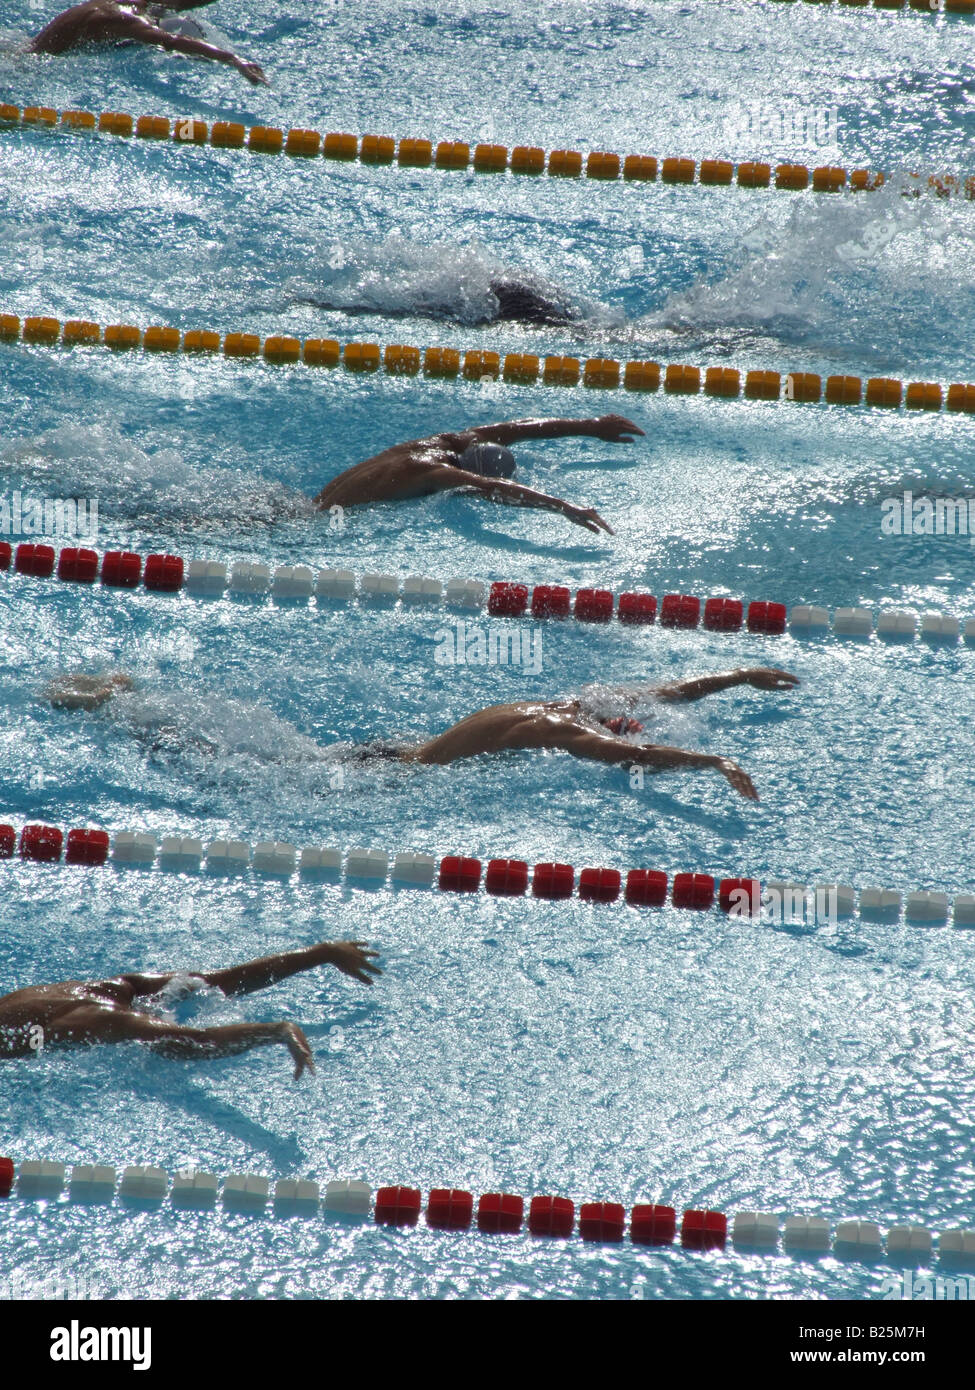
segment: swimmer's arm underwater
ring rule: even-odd
[[[657,744],[634,744],[626,740],[578,725],[567,728],[556,744],[578,757],[615,764],[636,764],[649,768],[662,770],[680,768],[718,771],[741,796],[757,801],[758,793],[751,779],[738,764],[728,758]]]

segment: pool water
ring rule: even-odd
[[[34,1158],[463,1188],[901,1223],[972,1226],[972,936],[962,930],[850,921],[778,928],[707,914],[263,879],[9,862],[3,865],[1,988],[138,969],[207,969],[325,938],[376,942],[385,974],[372,990],[323,971],[244,999],[180,1006],[185,1020],[295,1019],[312,1039],[319,1075],[294,1085],[283,1050],[185,1067],[129,1045],[6,1063],[0,1103],[0,1152]],[[456,615],[421,609],[90,591],[8,575],[2,582],[2,820],[353,847],[915,888],[972,891],[971,649],[537,623],[541,666],[445,666],[436,655]],[[904,493],[968,496],[975,424],[962,416],[379,377],[252,363],[4,345],[0,351],[2,493],[98,499],[98,549],[542,583],[975,614],[969,538],[882,536],[881,501]],[[0,311],[116,322],[793,370],[965,382],[973,301],[973,215],[966,201],[902,198],[894,185],[863,197],[530,179],[327,163],[10,128],[0,134]],[[51,15],[11,0],[0,52],[3,101],[447,139],[961,173],[975,126],[969,21],[961,17],[752,3],[538,4],[526,13],[461,4],[298,7],[224,0],[214,17],[235,49],[265,66],[273,87],[253,89],[231,71],[132,49],[38,60],[15,46]],[[14,1201],[4,1205],[0,1244],[16,1287],[127,1297],[879,1297],[887,1265],[727,1251],[710,1255],[248,1217]],[[485,703],[677,677],[742,664],[786,667],[803,682],[792,695],[736,690],[688,707],[644,709],[653,738],[735,757],[756,779],[761,802],[744,802],[713,774],[646,778],[551,753],[473,759],[448,769],[353,765],[318,756],[331,745],[427,738]],[[518,449],[524,480],[599,510],[616,534],[593,536],[558,517],[453,496],[347,512],[343,530],[307,502],[339,470],[396,441],[518,415],[625,411],[647,434],[630,447],[572,438]],[[561,330],[471,324],[494,273],[524,272],[572,299],[581,323]],[[836,107],[837,146],[732,145],[726,133],[742,106]],[[94,715],[55,712],[39,697],[53,675],[72,670],[125,669],[139,689]],[[431,302],[453,305],[457,321],[434,324],[412,312]],[[297,302],[315,296],[368,310],[354,317]],[[508,624],[467,615],[485,633]]]

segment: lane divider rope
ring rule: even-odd
[[[227,1213],[268,1214],[269,1203],[275,1216],[370,1220],[383,1226],[414,1227],[423,1215],[430,1229],[460,1232],[473,1228],[485,1235],[518,1234],[565,1239],[575,1235],[587,1242],[621,1243],[627,1234],[634,1245],[667,1247],[678,1241],[684,1251],[724,1251],[729,1235],[736,1248],[774,1253],[780,1242],[785,1253],[828,1252],[853,1261],[869,1262],[886,1257],[915,1263],[930,1262],[937,1255],[945,1265],[967,1264],[975,1260],[975,1230],[956,1227],[935,1232],[920,1224],[894,1225],[883,1233],[879,1223],[858,1219],[831,1222],[823,1217],[789,1216],[751,1210],[737,1211],[730,1225],[727,1213],[706,1209],[678,1209],[661,1203],[638,1203],[628,1213],[621,1203],[600,1201],[579,1203],[562,1196],[540,1195],[530,1198],[526,1217],[524,1197],[509,1193],[486,1193],[475,1200],[471,1190],[431,1188],[425,1206],[421,1189],[400,1185],[382,1186],[375,1192],[364,1180],[329,1180],[323,1190],[316,1180],[284,1178],[273,1184],[262,1174],[247,1172],[219,1175],[193,1169],[170,1176],[161,1167],[129,1164],[119,1174],[113,1165],[75,1164],[69,1175],[65,1164],[48,1160],[22,1160],[16,1167],[10,1157],[0,1157],[0,1199],[15,1195],[26,1200],[59,1201],[66,1193],[73,1204],[111,1205],[117,1197],[119,1207],[160,1208],[167,1200],[173,1209],[216,1210],[218,1199]]]
[[[502,618],[607,623],[615,619],[627,626],[659,625],[675,631],[702,629],[716,633],[748,632],[760,636],[801,635],[867,640],[875,636],[890,642],[913,642],[917,637],[937,645],[975,645],[975,616],[962,622],[950,613],[892,609],[875,612],[858,606],[829,609],[820,606],[751,600],[746,608],[742,599],[670,593],[658,598],[651,593],[629,591],[616,595],[608,589],[582,587],[572,596],[568,586],[547,583],[532,586],[510,581],[485,582],[457,576],[445,582],[425,576],[367,572],[357,577],[352,570],[323,568],[316,572],[307,565],[270,566],[260,562],[236,561],[229,570],[223,562],[167,555],[108,550],[100,559],[96,551],[82,547],[64,547],[59,554],[47,543],[0,541],[0,573],[10,572],[31,579],[56,578],[82,586],[87,593],[100,577],[101,587],[128,592],[140,586],[153,593],[172,594],[182,591],[194,598],[272,599],[279,603],[333,605],[350,603],[450,608]]]
[[[632,154],[624,156],[609,151],[545,150],[538,146],[479,143],[472,148],[468,142],[394,137],[385,135],[321,132],[312,129],[251,126],[226,119],[209,124],[196,118],[144,115],[137,117],[121,112],[58,111],[49,107],[0,104],[0,129],[17,125],[85,133],[95,131],[112,136],[229,149],[246,149],[255,153],[360,163],[373,166],[473,170],[479,173],[590,179],[603,182],[656,183],[726,187],[735,182],[742,187],[830,193],[869,191],[883,186],[889,176],[880,170],[778,163],[666,157]],[[943,173],[927,177],[910,173],[904,192],[919,193],[927,189],[941,197],[956,196],[975,199],[975,178]],[[947,8],[975,14],[975,0],[944,0]]]
[[[458,381],[503,381],[507,383],[655,393],[660,389],[673,396],[792,402],[798,404],[866,405],[895,410],[975,413],[975,383],[906,382],[900,379],[831,375],[825,381],[817,373],[749,370],[743,374],[739,369],[598,358],[583,358],[434,347],[358,342],[342,344],[332,339],[302,339],[287,335],[261,336],[253,333],[182,330],[170,326],[102,325],[86,320],[61,321],[53,317],[0,313],[0,342],[72,348],[101,345],[117,352],[178,353],[271,363],[326,368],[342,366],[350,372],[370,374],[382,371],[392,376]]]
[[[165,836],[133,831],[110,833],[102,829],[72,828],[66,835],[59,827],[32,822],[17,830],[11,824],[0,824],[0,860],[18,858],[35,863],[99,867],[109,864],[190,873],[243,874],[283,879],[295,876],[337,882],[343,875],[347,888],[403,887],[472,895],[483,889],[488,895],[561,901],[573,898],[602,905],[622,900],[633,907],[662,907],[668,902],[680,910],[707,911],[717,907],[728,915],[769,920],[839,921],[857,914],[864,920],[922,925],[975,928],[975,893],[948,894],[926,890],[908,892],[835,883],[807,884],[782,880],[738,876],[719,878],[703,873],[675,872],[669,886],[667,872],[640,867],[624,872],[607,866],[579,869],[568,863],[544,862],[533,865],[516,858],[481,859],[452,853],[436,858],[428,853],[400,852],[393,857],[384,849],[354,848],[348,851],[316,846],[298,847],[287,841],[214,840],[207,846],[197,837]]]

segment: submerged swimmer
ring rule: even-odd
[[[503,322],[514,322],[537,326],[564,326],[579,322],[579,316],[569,308],[524,280],[498,276],[489,280],[489,288],[497,307],[473,319],[462,319],[465,324],[480,326]],[[308,298],[296,301],[318,309],[352,315],[372,314],[386,318],[409,318],[418,317],[459,321],[455,306],[449,304],[421,303],[409,308],[386,309],[366,304],[351,305]]]
[[[153,3],[149,0],[87,0],[64,11],[31,40],[30,49],[32,53],[56,55],[90,43],[114,43],[130,41],[158,46],[167,50],[229,64],[254,84],[270,85],[258,64],[243,60],[227,50],[206,42],[203,29],[193,20],[182,18],[182,12],[199,8],[216,0],[170,0],[168,4]]]
[[[543,418],[502,422],[456,432],[446,432],[396,445],[344,471],[331,481],[314,500],[318,510],[418,497],[457,488],[477,493],[494,502],[555,511],[592,532],[613,531],[594,509],[581,507],[512,481],[517,463],[508,445],[524,441],[588,435],[608,442],[631,443],[633,435],[642,436],[645,432],[620,414],[585,419]]]
[[[378,955],[362,942],[326,942],[207,973],[127,974],[100,981],[71,981],[25,988],[0,997],[0,1058],[21,1057],[52,1046],[142,1041],[159,1054],[173,1059],[205,1059],[235,1055],[256,1047],[278,1043],[286,1045],[295,1063],[295,1080],[307,1069],[314,1074],[315,1066],[310,1046],[302,1029],[291,1022],[245,1023],[199,1028],[175,1024],[140,1013],[135,1008],[136,999],[173,1003],[172,983],[186,980],[184,995],[207,984],[229,996],[245,994],[268,987],[295,974],[328,964],[367,985],[382,971],[370,961]]]
[[[613,764],[635,764],[654,770],[685,768],[718,771],[741,796],[758,801],[758,794],[750,777],[732,759],[649,742],[632,743],[625,735],[643,733],[643,725],[623,715],[608,719],[600,715],[589,698],[566,698],[552,701],[528,700],[481,708],[442,733],[416,746],[372,744],[353,750],[348,756],[360,761],[382,758],[407,763],[446,765],[465,758],[514,750],[560,749],[580,758]],[[692,701],[744,684],[765,691],[788,691],[800,683],[794,674],[775,668],[742,668],[663,685],[622,687],[611,693],[631,708],[651,699],[672,703]],[[63,676],[52,684],[46,694],[56,707],[94,709],[123,689],[132,688],[127,676]],[[322,748],[320,757],[331,760],[329,753]]]

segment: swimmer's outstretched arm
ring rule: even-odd
[[[470,442],[490,442],[507,445],[526,440],[579,436],[597,437],[608,442],[633,443],[632,436],[643,436],[645,432],[627,418],[616,414],[608,414],[604,416],[578,419],[557,417],[529,418],[476,427],[462,433],[470,437]]]
[[[202,978],[209,984],[229,995],[246,994],[265,988],[293,975],[324,965],[333,965],[343,973],[371,986],[371,975],[382,974],[380,968],[371,963],[378,952],[366,949],[367,943],[359,941],[322,942],[306,948],[270,956],[225,969],[203,974]]]
[[[799,684],[799,678],[793,674],[777,668],[741,668],[723,673],[717,673],[660,686],[624,687],[617,689],[614,693],[635,705],[643,699],[655,698],[671,702],[693,701],[729,688],[747,684],[757,689],[773,691],[790,690]]]

